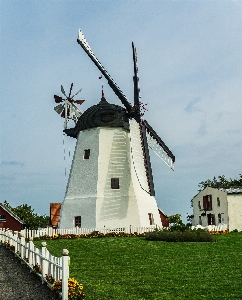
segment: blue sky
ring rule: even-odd
[[[198,191],[198,182],[224,174],[228,178],[237,178],[241,172],[242,126],[241,112],[242,108],[242,1],[94,1],[4,1],[0,0],[1,50],[1,94],[0,111],[1,121],[0,134],[1,140],[0,165],[1,169],[0,202],[7,200],[14,206],[25,203],[32,205],[36,212],[42,214],[49,214],[49,202],[63,202],[68,177],[65,173],[65,167],[69,170],[72,158],[67,156],[64,163],[63,134],[63,119],[53,110],[54,104],[53,94],[61,95],[60,88],[61,83],[67,91],[70,85],[74,82],[74,92],[81,88],[80,98],[87,100],[80,108],[84,110],[100,101],[101,93],[100,73],[76,41],[79,27],[81,28],[93,51],[127,97],[132,101],[133,91],[132,40],[137,49],[142,102],[147,103],[148,110],[144,116],[176,156],[175,171],[171,171],[157,156],[152,154],[152,163],[158,206],[168,215],[179,213],[186,219],[186,213],[191,213],[190,200]],[[105,98],[111,103],[120,104],[119,100],[104,80]],[[65,136],[65,148],[72,156],[76,140]]]

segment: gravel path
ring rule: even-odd
[[[2,245],[0,245],[0,300],[15,300],[19,299],[26,300],[49,300],[60,299],[59,296],[49,289],[46,284],[42,285],[41,280],[36,274],[30,273],[30,269],[25,265],[21,264],[21,262],[10,250],[6,248]]]

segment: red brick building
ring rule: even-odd
[[[15,215],[11,210],[4,206],[5,205],[0,204],[0,229],[5,228],[5,229],[7,228],[14,231],[20,231],[25,228],[24,222]]]

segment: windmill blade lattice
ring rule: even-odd
[[[150,126],[146,120],[142,121],[142,123],[145,127],[146,130],[147,142],[149,146],[173,171],[174,169],[174,167],[175,157],[168,147],[166,145],[161,139],[151,126]]]
[[[81,89],[76,93],[72,96],[71,95],[72,90],[73,86],[73,82],[70,88],[69,95],[67,96],[63,86],[61,84],[61,90],[62,94],[67,98],[63,98],[57,95],[54,95],[54,99],[56,103],[62,103],[53,108],[57,113],[61,115],[61,117],[65,118],[64,130],[65,129],[67,129],[67,124],[70,119],[77,123],[78,120],[82,113],[82,111],[74,104],[78,104],[80,105],[86,100],[76,100],[72,99],[83,89]]]

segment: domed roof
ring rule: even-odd
[[[129,123],[125,108],[120,106],[108,103],[104,97],[102,97],[100,102],[96,105],[94,105],[87,109],[80,117],[75,127],[74,128],[63,130],[67,135],[76,138],[79,132],[83,130],[98,127],[123,127],[127,129],[129,128]]]

